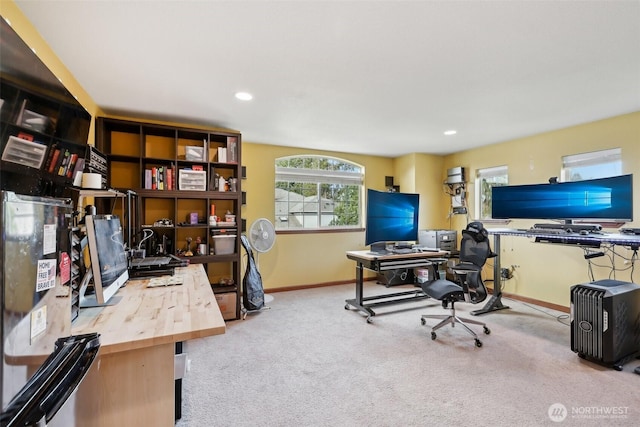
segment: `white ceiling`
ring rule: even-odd
[[[15,0],[17,4],[96,103],[108,113],[226,127],[242,131],[243,141],[393,157],[409,153],[445,154],[640,110],[640,1],[173,1],[73,1]],[[253,93],[253,102],[236,101],[234,93],[240,90]],[[457,129],[456,136],[443,136],[447,129]]]

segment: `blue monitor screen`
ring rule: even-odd
[[[619,176],[588,180],[549,184],[505,186],[492,188],[492,217],[498,219],[546,219],[569,220],[602,220],[633,221],[633,194],[632,175]]]
[[[365,245],[369,245],[373,243],[383,242],[416,241],[418,236],[419,194],[414,194],[391,192],[383,192],[367,189]]]

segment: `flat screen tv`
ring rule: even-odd
[[[576,220],[608,221],[617,222],[628,222],[633,220],[633,175],[625,175],[588,180],[559,183],[550,183],[531,185],[497,186],[492,188],[492,217],[496,219],[542,219],[571,221]]]
[[[129,278],[128,271],[128,259],[123,237],[123,233],[119,217],[112,215],[85,215],[88,245],[90,260],[90,266],[81,284],[81,293],[80,307],[98,306],[116,303],[118,299],[113,297],[119,288],[124,285]],[[93,293],[85,292],[91,277],[93,281]]]
[[[384,192],[367,189],[366,214],[365,245],[371,245],[372,252],[384,252],[387,242],[399,242],[418,241],[419,194],[414,194],[394,192]]]

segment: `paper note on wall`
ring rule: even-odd
[[[54,253],[56,250],[56,224],[44,224],[43,243],[43,255]]]

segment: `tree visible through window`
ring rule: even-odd
[[[318,156],[292,156],[276,159],[275,164],[275,227],[281,230],[348,228],[361,227],[362,198],[364,175],[364,167],[338,158]]]
[[[492,188],[495,186],[501,186],[508,185],[508,170],[507,166],[499,166],[490,168],[478,169],[476,177],[476,212],[478,212],[478,218],[483,219],[488,219],[492,218]]]

